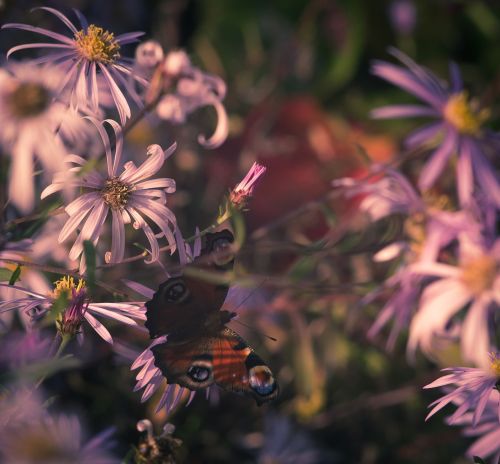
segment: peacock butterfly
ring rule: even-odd
[[[228,292],[228,285],[215,284],[186,275],[170,278],[161,285],[151,300],[146,303],[146,325],[152,339],[167,335],[167,342],[156,345],[151,348],[154,355],[155,366],[159,368],[169,383],[178,384],[191,390],[198,390],[208,387],[214,383],[226,390],[252,396],[259,405],[276,398],[279,390],[278,385],[270,369],[265,363],[243,339],[226,325],[235,314],[221,309]],[[204,246],[199,257],[195,259],[192,265],[199,269],[210,271],[222,271],[231,269],[234,262],[234,255],[232,251],[233,235],[228,229],[219,232],[206,234]]]

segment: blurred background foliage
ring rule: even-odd
[[[211,110],[201,111],[181,128],[146,119],[128,135],[127,157],[143,156],[147,144],[179,141],[179,151],[168,161],[164,174],[177,180],[178,190],[171,203],[186,237],[192,234],[196,226],[207,227],[215,218],[219,203],[255,159],[268,167],[245,217],[247,240],[239,256],[238,273],[257,288],[239,310],[241,321],[254,329],[235,323],[234,327],[272,367],[281,385],[281,396],[275,403],[258,408],[250,399],[224,393],[207,401],[199,394],[187,409],[181,405],[172,416],[154,415],[154,399],[141,406],[129,368],[132,355],[147,346],[147,337],[117,326],[113,334],[119,342],[112,348],[92,334],[83,347],[71,347],[81,363],[71,364],[45,380],[46,389],[59,409],[80,412],[91,431],[98,431],[109,425],[117,426],[117,452],[124,456],[141,437],[134,424],[145,416],[154,420],[158,434],[167,419],[177,427],[174,436],[183,441],[178,461],[189,463],[405,463],[412,464],[463,463],[467,441],[458,430],[444,425],[440,416],[424,424],[427,404],[436,397],[436,392],[423,392],[420,388],[438,375],[438,367],[420,358],[413,367],[406,361],[404,338],[392,353],[386,353],[384,338],[368,341],[366,335],[378,307],[359,307],[358,297],[383,279],[389,269],[371,264],[370,255],[398,231],[399,224],[385,223],[370,229],[355,213],[355,203],[331,196],[330,180],[364,172],[368,160],[388,161],[396,157],[402,136],[415,125],[413,121],[372,122],[368,112],[381,104],[411,102],[411,98],[369,74],[372,59],[388,59],[387,47],[396,46],[446,79],[449,60],[455,60],[462,69],[467,87],[487,105],[496,105],[500,86],[500,5],[495,1],[284,0],[241,2],[230,0],[133,0],[111,1],[83,0],[53,1],[1,0],[0,22],[25,22],[59,30],[61,24],[41,11],[29,12],[33,6],[46,5],[62,9],[79,8],[89,19],[117,33],[143,29],[147,38],[157,38],[166,49],[183,47],[199,67],[223,77],[229,89],[225,103],[230,119],[230,137],[222,147],[210,153],[196,143],[197,132],[211,132],[214,120]],[[157,270],[135,263],[101,271],[98,278],[120,288],[119,279],[125,277],[153,287],[159,285]],[[2,51],[27,38],[24,32],[2,32]],[[492,125],[497,124],[498,110],[493,106]]]

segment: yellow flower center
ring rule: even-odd
[[[490,367],[493,374],[500,379],[500,359],[496,353],[490,353],[490,358],[491,362]]]
[[[492,256],[484,255],[473,260],[469,261],[462,266],[462,280],[473,294],[478,295],[489,289],[491,289],[493,285],[497,269],[497,262]]]
[[[50,91],[39,83],[26,82],[18,85],[16,89],[8,96],[8,105],[13,115],[19,118],[26,118],[36,116],[44,112],[50,105],[52,96]]]
[[[75,33],[75,41],[76,47],[81,56],[90,61],[105,63],[114,63],[120,56],[120,44],[114,39],[114,34],[92,24],[84,31],[83,29]]]
[[[404,230],[405,234],[409,241],[410,247],[416,257],[419,255],[421,251],[426,238],[426,224],[427,220],[426,216],[423,212],[419,212],[413,214],[406,219],[404,223]]]
[[[125,206],[127,204],[128,198],[134,187],[122,181],[118,177],[114,177],[105,181],[105,187],[101,190],[101,194],[106,204],[113,209],[122,210]]]
[[[66,294],[69,300],[72,296],[72,290],[74,289],[78,292],[85,288],[86,284],[83,279],[78,279],[78,283],[75,285],[74,277],[70,276],[65,276],[59,280],[54,283],[54,289],[51,296],[55,299],[59,298],[62,294]]]
[[[422,195],[423,200],[429,209],[437,210],[442,211],[453,211],[454,209],[453,203],[450,197],[444,194],[437,192],[434,190],[425,190]]]
[[[457,129],[461,134],[476,135],[479,133],[482,124],[487,120],[490,115],[490,111],[486,109],[479,110],[477,102],[469,101],[467,92],[463,92],[452,95],[449,99],[444,108],[444,118]]]

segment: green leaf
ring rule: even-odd
[[[64,290],[53,303],[51,306],[50,311],[49,310],[50,317],[53,321],[57,320],[58,316],[67,308],[69,299],[68,297],[68,293]]]
[[[86,275],[86,282],[89,289],[92,292],[95,287],[95,281],[96,259],[96,252],[94,244],[89,240],[85,240],[83,243],[84,255],[87,268]]]
[[[4,268],[0,268],[0,282],[5,281],[10,281],[10,279],[12,275],[12,271],[10,269]]]
[[[9,280],[9,285],[14,285],[17,280],[19,280],[19,279],[21,272],[21,266],[19,265],[18,264],[16,268],[13,272]]]
[[[484,460],[481,458],[477,456],[473,456],[474,462],[474,463],[479,464],[486,464]]]

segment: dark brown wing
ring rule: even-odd
[[[170,339],[179,340],[190,338],[195,338],[205,331],[207,327],[215,323],[216,327],[224,324],[228,319],[227,313],[214,318],[210,316],[219,311],[227,295],[229,285],[219,285],[203,280],[188,276],[172,277],[162,284],[151,300],[146,303],[147,310],[146,314],[147,320],[145,324],[152,338],[168,334]],[[220,271],[232,268],[234,260],[232,252],[223,251],[234,242],[234,236],[228,229],[214,233],[210,233],[205,236],[205,245],[199,256],[190,267],[196,267],[208,271]]]
[[[215,383],[226,390],[251,396],[260,404],[275,399],[279,391],[278,385],[270,369],[258,355],[231,329],[224,327],[216,336],[202,337],[195,341],[177,344],[167,342],[163,344],[157,345],[152,348],[155,358],[155,364],[162,372],[170,383],[175,383],[193,390],[199,390],[207,387]]]

